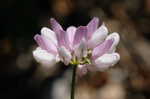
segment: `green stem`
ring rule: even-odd
[[[70,99],[76,99],[74,98],[75,96],[75,86],[76,78],[76,74],[77,66],[75,65],[73,65],[73,71],[72,76],[71,89],[71,95]]]

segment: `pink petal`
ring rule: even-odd
[[[74,51],[75,57],[76,55],[79,60],[82,59],[82,58],[87,56],[87,51],[88,53],[87,48],[87,44],[85,39],[83,38],[79,44],[75,46],[75,50]]]
[[[98,71],[97,67],[93,64],[87,64],[86,66],[89,72],[94,72]]]
[[[59,47],[60,46],[65,46],[66,45],[65,38],[65,31],[60,31],[60,33],[56,35],[57,37]]]
[[[46,38],[43,37],[45,36],[41,36],[37,34],[37,36],[36,34],[34,38],[35,40],[38,44],[43,50],[47,50],[49,52],[55,54],[57,54],[57,50],[55,45],[53,44],[55,43],[53,43],[49,40]]]
[[[94,48],[92,53],[92,57],[95,59],[100,56],[101,56],[107,52],[108,52],[112,45],[114,40],[112,39],[108,39],[110,40],[106,40],[101,44],[95,48]]]
[[[67,33],[65,31],[61,30],[59,34],[57,34],[58,45],[60,45],[58,47],[64,46],[66,48],[70,50],[69,42],[66,35]]]
[[[66,40],[69,44],[69,45],[72,50],[73,44],[73,42],[76,30],[76,27],[72,26],[68,28],[67,27],[66,34]]]
[[[95,17],[88,23],[87,27],[88,31],[87,34],[88,32],[87,36],[89,40],[90,39],[92,35],[96,30],[98,27],[99,23],[99,19],[96,17]]]
[[[37,33],[34,37],[34,39],[41,48],[46,50],[46,46],[44,42],[42,37],[38,34]]]
[[[84,76],[88,71],[86,65],[78,65],[77,70],[77,74],[80,76]]]
[[[52,30],[56,33],[59,33],[61,29],[62,30],[63,30],[62,26],[53,18],[51,18],[50,21]]]
[[[47,38],[43,36],[41,36],[45,44],[46,48],[47,51],[56,55],[57,53],[57,48],[55,44],[50,40]]]
[[[75,45],[80,43],[83,38],[86,38],[87,31],[87,27],[85,26],[81,26],[77,28],[74,39],[73,44]]]
[[[118,33],[115,32],[109,35],[108,36],[106,39],[106,40],[110,39],[114,39],[113,43],[111,47],[108,52],[111,53],[115,51],[116,47],[118,44],[120,40],[120,37]]]

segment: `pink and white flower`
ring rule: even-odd
[[[47,28],[45,27],[41,29],[41,35],[37,34],[34,38],[37,43],[40,46],[33,51],[33,55],[36,60],[40,63],[46,66],[55,66],[53,65],[60,61],[62,62],[66,65],[70,64],[74,64],[78,66],[78,73],[82,75],[87,73],[89,71],[100,71],[106,69],[111,66],[112,66],[117,63],[120,59],[120,55],[117,53],[115,51],[120,39],[118,33],[112,33],[108,35],[108,31],[105,25],[106,24],[103,24],[99,27],[98,28],[99,23],[99,19],[95,17],[87,24],[89,25],[85,26],[81,26],[77,27],[73,26],[68,27],[66,31],[64,31],[61,25],[54,19],[53,18],[50,20],[52,29]]]

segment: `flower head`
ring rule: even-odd
[[[112,66],[118,62],[121,56],[117,53],[115,51],[120,39],[118,33],[112,33],[108,35],[108,31],[104,23],[100,27],[99,24],[99,19],[95,17],[87,24],[89,25],[85,26],[81,26],[77,27],[73,26],[68,27],[66,31],[64,30],[63,29],[61,25],[54,19],[53,18],[50,20],[52,29],[46,28],[48,27],[43,27],[41,30],[41,35],[37,34],[36,34],[34,38],[38,45],[37,49],[33,51],[33,55],[36,60],[46,66],[54,66],[54,64],[60,61],[64,63],[66,65],[70,64],[74,64],[78,66],[78,70],[79,74],[86,74],[87,71],[98,71],[103,70],[111,66]]]

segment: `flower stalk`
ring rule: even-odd
[[[72,80],[71,83],[71,90],[70,99],[75,99],[75,88],[76,78],[76,74],[77,66],[75,65],[73,65]]]

